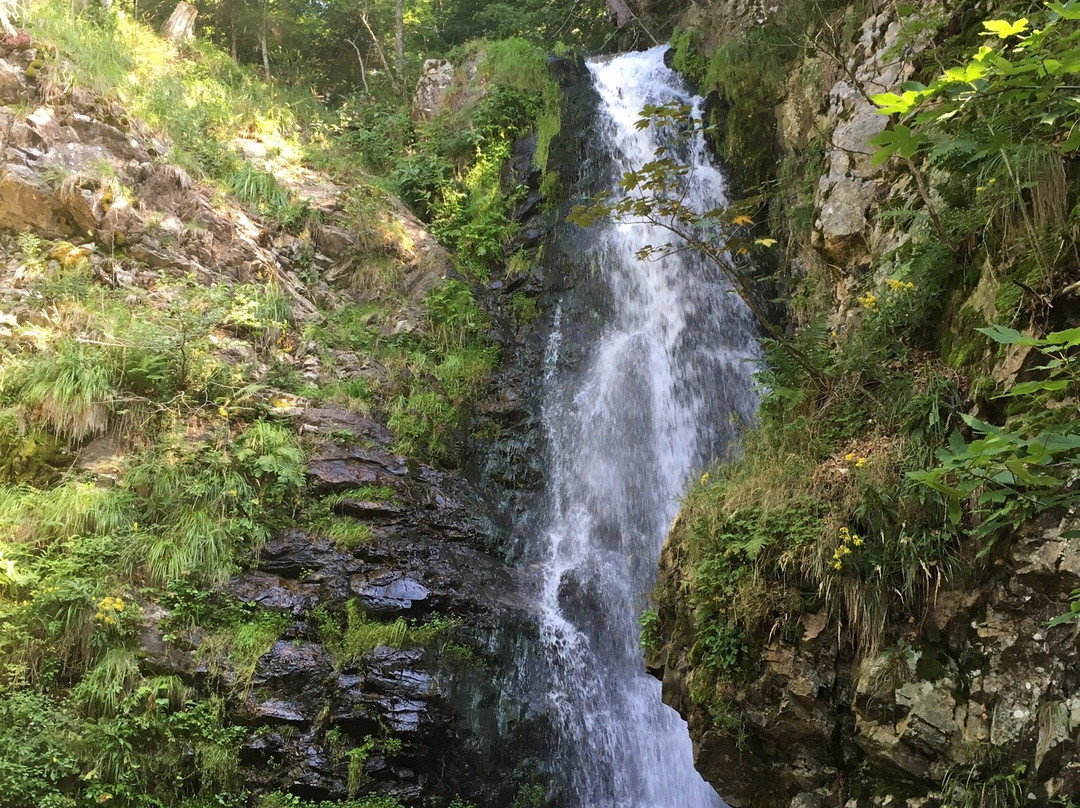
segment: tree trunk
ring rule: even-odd
[[[395,9],[395,37],[397,69],[402,82],[402,86],[406,86],[405,79],[404,52],[403,0],[396,0]]]
[[[170,40],[178,43],[192,38],[194,23],[198,13],[197,9],[185,0],[180,1],[162,28],[162,36]]]
[[[177,43],[190,39],[193,35],[193,26],[198,13],[197,9],[185,0],[180,1],[164,25],[161,32],[163,37]]]
[[[361,15],[361,21],[370,36],[377,55],[388,75],[393,85],[395,92],[405,95],[404,83],[396,77],[396,72],[390,67],[385,53],[380,43],[367,18],[366,9]]]
[[[263,5],[263,14],[259,37],[264,73],[264,79],[269,81],[271,77],[267,43],[267,31],[269,23],[269,0],[264,0]]]

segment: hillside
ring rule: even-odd
[[[0,801],[9,806],[313,805],[325,799],[357,807],[513,798],[529,772],[513,773],[494,791],[476,774],[519,758],[473,736],[495,707],[487,643],[492,624],[516,620],[493,489],[482,492],[458,471],[474,431],[497,443],[501,420],[519,417],[490,387],[501,351],[536,315],[527,291],[528,253],[507,266],[502,259],[520,225],[511,215],[512,196],[501,171],[511,143],[546,115],[549,137],[559,121],[541,52],[521,40],[477,44],[461,56],[483,79],[415,130],[404,108],[392,113],[401,152],[307,92],[265,83],[205,42],[174,45],[120,11],[103,20],[40,4],[25,30],[0,42],[5,140],[0,188],[0,459]],[[510,488],[518,471],[512,453],[500,467]],[[400,193],[433,224],[423,224],[396,194]],[[516,272],[515,295],[487,291],[507,285]],[[522,181],[540,181],[527,158]],[[489,704],[463,713],[462,702]]]
[[[740,449],[691,483],[665,547],[655,609],[643,618],[649,665],[664,682],[666,700],[688,717],[700,771],[735,806],[916,805],[978,806],[1071,805],[1080,792],[1076,678],[1080,550],[1076,529],[1078,274],[1078,118],[1072,91],[1080,33],[1077,4],[974,3],[754,4],[711,2],[687,11],[674,38],[673,61],[708,94],[717,147],[755,204],[759,233],[776,242],[759,256],[789,320],[788,334],[767,342],[760,420],[745,433]]]

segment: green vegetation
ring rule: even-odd
[[[868,227],[895,227],[906,233],[903,245],[869,259],[873,268],[845,292],[810,243],[814,193],[822,168],[823,140],[811,130],[778,168],[749,147],[771,142],[778,87],[793,93],[819,69],[845,70],[842,60],[829,67],[843,21],[778,46],[784,56],[764,73],[766,119],[737,132],[718,121],[721,146],[754,184],[783,180],[771,211],[777,244],[799,265],[792,295],[795,355],[782,340],[769,340],[759,378],[764,392],[759,421],[746,430],[739,452],[715,465],[688,489],[669,541],[686,578],[668,581],[643,619],[643,642],[650,654],[665,653],[662,640],[689,651],[694,673],[690,696],[718,730],[745,739],[733,702],[739,687],[757,674],[762,649],[771,638],[802,638],[807,616],[824,617],[856,660],[881,652],[921,619],[938,588],[993,574],[1017,529],[1039,515],[1062,515],[1075,499],[1075,469],[1080,460],[1080,422],[1076,418],[1078,332],[1072,268],[1080,221],[1075,173],[1080,141],[1080,119],[1065,90],[1075,78],[1080,9],[1072,1],[1036,11],[1013,4],[1017,19],[988,20],[938,48],[961,61],[954,69],[931,65],[896,93],[871,96],[893,124],[871,142],[875,161],[905,186]],[[753,94],[730,89],[758,79],[751,67],[761,54],[738,41],[703,52],[704,43],[687,32],[676,40],[676,60],[708,90],[722,87],[725,100]],[[1022,796],[1023,773],[977,768],[949,775],[943,792],[949,805],[1010,805]],[[1075,601],[1051,626],[1073,622],[1079,608]],[[774,33],[763,29],[747,40],[759,44]],[[725,113],[745,125],[733,103]]]
[[[383,622],[369,617],[355,599],[350,599],[341,612],[333,612],[320,606],[313,612],[312,617],[319,630],[320,640],[330,653],[338,667],[349,664],[380,645],[395,648],[423,646],[434,646],[452,634],[457,627],[457,620],[435,616],[423,623],[411,623],[400,617],[390,622]],[[452,654],[456,649],[450,648]]]
[[[793,43],[789,32],[772,26],[753,28],[746,36],[723,43],[704,58],[696,33],[689,31],[676,31],[672,38],[673,65],[695,82],[702,95],[721,91],[723,101],[713,109],[707,122],[719,154],[729,166],[736,167],[744,188],[756,188],[766,180],[775,161],[775,117],[772,110],[792,62],[799,54],[799,47]]]
[[[436,34],[431,7],[415,6],[404,23],[410,51],[360,75],[392,40],[392,3],[328,4],[299,13],[289,3],[200,5],[203,36],[176,45],[153,34],[172,3],[109,9],[35,1],[22,21],[46,57],[31,69],[46,104],[91,104],[93,116],[150,148],[155,163],[174,163],[170,181],[248,226],[232,205],[241,204],[262,233],[260,247],[294,244],[289,273],[220,265],[220,279],[144,266],[121,233],[76,245],[27,233],[0,238],[7,266],[0,299],[0,715],[0,787],[11,806],[156,808],[258,805],[264,808],[328,807],[284,792],[249,794],[238,751],[253,730],[238,724],[242,703],[266,698],[255,674],[261,658],[297,631],[293,616],[239,602],[223,592],[226,579],[256,563],[262,546],[277,532],[301,524],[348,552],[374,540],[372,526],[339,510],[341,498],[398,505],[410,492],[376,484],[312,502],[305,491],[307,450],[291,419],[296,407],[327,402],[356,409],[391,426],[397,451],[432,463],[457,463],[474,404],[484,397],[499,357],[474,289],[498,273],[521,272],[524,255],[510,268],[506,251],[516,229],[509,214],[518,189],[503,187],[503,168],[515,140],[535,131],[539,169],[559,125],[559,92],[546,71],[543,26],[567,15],[538,1],[523,9],[487,9],[495,27],[476,26],[460,3],[443,9],[445,28]],[[323,607],[306,614],[340,667],[380,646],[419,647],[470,665],[484,665],[454,620],[434,617],[424,622],[375,620],[352,601],[335,612]],[[174,222],[163,212],[145,210],[125,172],[102,160],[75,172],[52,168],[42,178],[60,198],[96,193],[106,211],[125,202],[166,248],[206,236],[202,221]],[[396,798],[364,794],[380,785],[364,773],[368,756],[401,754],[401,742],[384,731],[352,741],[319,723],[349,780],[346,808],[402,808]],[[471,87],[460,77],[447,112],[415,124],[401,88],[413,83],[423,58],[449,50],[458,66],[475,65],[478,78]],[[323,276],[320,239],[331,224],[355,234],[358,243],[332,284]],[[454,268],[420,253],[400,196],[453,253]],[[163,675],[146,644],[153,632],[198,674]],[[342,190],[336,207],[316,208],[302,195],[315,170]],[[262,80],[251,64],[263,62],[258,30],[276,83]],[[475,35],[526,36],[465,43],[453,26]],[[107,276],[134,268],[137,281],[120,285]],[[334,108],[321,104],[311,87],[334,92]],[[598,3],[586,3],[571,16],[596,15]],[[211,43],[236,43],[232,57]]]

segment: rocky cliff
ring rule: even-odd
[[[981,418],[1005,419],[993,386],[1039,377],[1034,356],[996,348],[973,329],[1004,321],[1037,336],[1076,323],[1075,299],[1056,295],[1076,274],[1075,259],[1047,262],[1037,288],[1005,294],[1023,261],[994,230],[1008,225],[988,212],[978,227],[956,224],[996,182],[977,159],[949,164],[932,150],[886,160],[874,154],[901,127],[873,102],[876,94],[915,91],[979,44],[989,10],[975,3],[770,4],[723,2],[697,5],[682,18],[674,61],[709,94],[721,152],[749,193],[764,190],[770,201],[757,214],[784,253],[761,258],[777,269],[796,343],[815,352],[824,374],[809,384],[772,371],[761,425],[750,432],[747,458],[722,465],[693,486],[663,553],[655,617],[646,621],[649,666],[664,682],[664,699],[687,717],[700,771],[733,806],[1071,804],[1080,792],[1080,730],[1077,625],[1058,621],[1078,583],[1080,548],[1070,505],[1034,510],[989,548],[979,528],[987,500],[956,503],[972,510],[956,533],[905,475],[933,463],[935,448],[917,457],[914,449],[937,422],[910,408],[898,420],[894,411],[931,397],[941,404],[940,441],[971,411]],[[1061,205],[1076,201],[1075,159],[1047,150],[1047,171],[1061,173]],[[935,298],[912,319],[886,307],[923,287]],[[947,232],[954,242],[926,257],[927,275],[912,269]],[[892,369],[878,374],[855,357],[863,350]],[[1051,236],[1075,244],[1075,219]],[[892,372],[920,377],[913,387],[889,379]],[[1012,20],[1025,10],[1010,6],[993,14]],[[752,92],[759,108],[749,109],[738,95]],[[1053,314],[1029,301],[1053,299]],[[942,554],[942,530],[954,538]],[[1063,404],[1075,410],[1074,386]],[[1031,205],[1032,183],[1020,205]]]

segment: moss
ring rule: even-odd
[[[916,663],[916,676],[921,681],[936,682],[945,677],[949,671],[940,651],[931,647],[923,647]]]
[[[994,301],[995,316],[993,320],[1001,322],[1012,322],[1023,296],[1023,290],[1018,284],[1007,281],[998,286]]]
[[[966,301],[960,308],[955,317],[948,321],[947,331],[942,343],[942,352],[948,364],[953,368],[961,369],[977,362],[984,354],[988,346],[988,340],[975,330],[988,324],[985,317]]]
[[[707,61],[697,48],[695,35],[692,30],[682,30],[676,29],[673,33],[671,39],[672,64],[675,69],[695,82],[700,82],[704,76]]]

